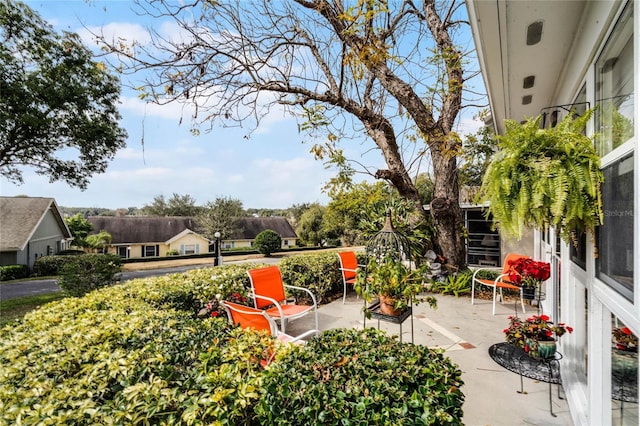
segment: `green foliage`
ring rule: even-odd
[[[74,239],[73,238],[72,244],[77,247],[87,247],[86,239],[91,231],[93,230],[93,226],[85,217],[82,213],[78,213],[70,217],[65,218],[65,221]]]
[[[208,201],[201,209],[196,217],[197,231],[212,241],[216,232],[220,232],[222,239],[226,239],[239,231],[237,219],[245,215],[242,202],[240,200],[229,197],[217,197],[214,202]]]
[[[43,256],[37,259],[34,264],[34,275],[39,276],[50,276],[59,275],[64,265],[69,262],[73,262],[76,257],[84,255],[84,252],[77,254],[54,255],[48,256]]]
[[[68,294],[72,296],[81,296],[95,289],[111,285],[116,281],[116,277],[121,269],[121,257],[111,254],[86,254],[84,255],[68,257],[61,270],[58,280],[58,285]]]
[[[418,304],[424,300],[434,309],[437,305],[436,299],[431,296],[427,296],[423,299],[417,296],[424,290],[424,275],[427,267],[416,269],[411,268],[403,262],[396,260],[394,256],[388,255],[378,261],[374,258],[370,259],[366,268],[358,270],[356,281],[354,287],[356,292],[369,302],[380,296],[387,296],[395,301],[395,309],[404,310],[411,304]]]
[[[196,200],[188,194],[184,195],[173,193],[172,197],[167,200],[165,198],[162,194],[155,196],[151,204],[143,206],[142,210],[145,215],[154,216],[195,216],[201,211],[195,204]]]
[[[171,249],[166,251],[166,256],[178,256],[180,254],[178,250],[176,249]]]
[[[270,229],[266,229],[257,235],[254,242],[254,246],[258,252],[267,256],[270,256],[271,254],[281,250],[282,244],[282,239],[280,235],[276,232]]]
[[[460,186],[481,186],[483,177],[497,148],[497,142],[496,137],[489,126],[483,126],[473,135],[467,135],[463,143],[463,148],[461,156],[462,162],[459,171],[459,182]],[[482,111],[479,117],[475,118],[483,119],[489,111]]]
[[[419,345],[402,344],[374,329],[330,331],[319,340],[313,339],[305,346],[282,346],[266,333],[230,327],[227,321],[217,318],[196,319],[192,304],[246,289],[248,282],[247,270],[256,264],[242,264],[199,269],[176,274],[129,281],[125,285],[106,287],[79,298],[70,298],[50,303],[25,315],[23,320],[0,329],[0,399],[3,405],[0,422],[4,424],[66,424],[83,425],[106,424],[188,424],[318,424],[320,411],[327,410],[324,425],[350,419],[362,419],[361,424],[458,424],[464,397],[461,391],[460,370],[440,353]],[[261,367],[261,360],[272,360],[266,370]],[[341,409],[326,402],[336,400]]]
[[[335,252],[327,253],[292,256],[282,259],[279,265],[285,283],[298,286],[304,287],[312,291],[316,297],[318,303],[324,303],[330,300],[333,295],[338,294],[343,291],[342,277],[338,258]],[[306,293],[300,292],[299,296],[305,297]]]
[[[364,330],[346,329],[337,329],[326,331],[303,347],[296,347],[273,363],[264,375],[262,396],[255,410],[262,425],[287,424],[310,425],[316,424],[335,425],[341,424],[380,425],[405,425],[422,424],[427,425],[462,424],[462,408],[464,396],[460,389],[463,384],[460,369],[439,351],[432,350],[424,346],[402,343],[378,330],[369,328]]]
[[[473,271],[467,269],[463,271],[448,275],[443,281],[432,279],[428,289],[432,292],[447,295],[451,294],[458,298],[462,294],[467,294],[471,292]]]
[[[318,204],[314,204],[301,215],[296,227],[296,233],[301,241],[302,245],[317,246],[322,245],[322,244],[326,237],[323,227],[323,217],[325,210],[325,208]]]
[[[77,34],[68,32],[58,34],[30,8],[21,2],[1,1],[0,6],[0,107],[0,151],[4,153],[0,158],[0,174],[15,183],[23,183],[23,177],[19,166],[28,166],[51,181],[61,180],[81,189],[85,189],[91,176],[104,172],[118,150],[125,146],[126,132],[117,125],[120,118],[117,108],[120,91],[119,82],[116,76],[108,72],[104,64],[94,62],[91,50],[84,46]]]
[[[30,273],[30,269],[29,269],[28,265],[7,265],[5,266],[0,266],[0,281],[5,281],[18,279],[25,278],[29,277]]]
[[[105,230],[102,230],[98,233],[87,236],[86,241],[87,247],[89,247],[98,250],[104,250],[110,243],[111,245],[112,238],[111,234]]]
[[[520,238],[525,227],[533,226],[543,229],[554,226],[566,243],[575,237],[574,232],[592,231],[603,222],[601,184],[604,180],[600,167],[600,159],[593,146],[592,142],[582,131],[593,112],[589,111],[575,120],[569,115],[554,128],[539,129],[540,116],[521,124],[509,120],[505,121],[506,134],[499,138],[500,151],[495,155],[485,174],[480,194],[480,200],[489,202],[488,213],[492,215],[502,233]]]

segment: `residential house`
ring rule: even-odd
[[[591,108],[597,108],[586,130],[588,135],[595,135],[595,146],[601,157],[601,169],[605,177],[603,187],[604,223],[596,233],[580,240],[577,246],[559,241],[553,229],[534,232],[534,257],[552,263],[552,275],[546,286],[546,297],[540,308],[555,321],[571,325],[575,331],[558,342],[563,358],[559,361],[563,387],[575,425],[638,425],[640,416],[638,401],[638,353],[621,354],[612,341],[612,330],[626,326],[636,336],[640,335],[640,286],[637,272],[640,268],[640,197],[639,148],[640,120],[638,91],[640,62],[640,7],[632,0],[610,1],[564,1],[466,0],[472,31],[489,100],[495,130],[500,134],[505,133],[504,119],[519,121],[542,114],[542,126],[552,126],[569,113],[580,114]],[[624,365],[618,361],[626,354]]]
[[[110,233],[112,240],[106,251],[127,258],[166,256],[168,251],[175,250],[182,255],[205,253],[213,251],[213,242],[196,232],[197,226],[193,217],[184,217],[122,216],[118,217],[110,216],[91,216],[86,219],[93,225],[93,233],[98,233],[103,230]],[[297,239],[297,235],[287,220],[281,217],[267,217],[263,218],[248,217],[239,219],[239,231],[230,237],[221,241],[221,249],[242,248],[252,248],[256,235],[267,229],[272,229],[282,237],[282,244],[283,248],[295,245]]]
[[[227,249],[234,248],[253,247],[256,236],[261,232],[268,229],[272,230],[280,235],[282,239],[282,248],[285,249],[296,245],[298,236],[295,231],[287,219],[283,217],[271,216],[273,217],[247,217],[239,218],[238,223],[238,231],[229,238],[222,241],[222,248]]]
[[[109,233],[112,239],[107,251],[123,258],[132,258],[166,256],[168,251],[174,250],[183,255],[205,253],[209,251],[209,240],[194,231],[196,227],[194,219],[190,217],[177,217],[127,216],[116,217],[112,216],[90,216],[86,218],[93,226],[93,233],[98,233],[103,230]]]
[[[0,265],[26,265],[32,269],[36,260],[42,256],[57,254],[69,248],[72,236],[54,199],[38,197],[0,197]]]

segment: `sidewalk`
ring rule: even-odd
[[[469,297],[437,296],[438,308],[432,311],[426,303],[414,307],[413,318],[414,343],[445,349],[445,353],[461,368],[464,384],[462,388],[465,397],[463,422],[468,426],[573,425],[566,401],[558,398],[558,385],[551,385],[554,417],[550,414],[549,384],[523,377],[524,394],[518,393],[520,389],[520,376],[500,366],[489,355],[488,350],[491,345],[504,341],[502,330],[508,325],[508,316],[514,313],[513,304],[496,305],[496,316],[491,314],[491,301],[477,300],[475,305],[471,305]],[[319,323],[322,330],[337,328],[363,328],[362,299],[357,299],[354,293],[350,293],[345,304],[339,299],[329,304],[320,306],[318,310]],[[313,327],[313,317],[308,315],[288,323],[287,332],[294,335]],[[402,342],[411,342],[411,318],[407,318],[402,325]],[[380,329],[398,335],[400,328],[398,324],[380,321]],[[366,321],[367,326],[378,327],[378,320],[372,319]]]

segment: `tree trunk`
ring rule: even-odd
[[[456,157],[443,155],[437,151],[432,153],[435,180],[434,197],[430,205],[430,211],[438,231],[437,236],[438,244],[450,268],[459,269],[466,267],[465,254],[465,247],[463,237],[463,225],[462,214],[459,203],[458,175],[457,170]]]

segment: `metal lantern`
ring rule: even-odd
[[[366,246],[367,259],[374,259],[379,262],[389,255],[399,262],[407,262],[410,266],[412,261],[411,248],[409,240],[406,236],[394,229],[391,217],[391,209],[388,208],[386,212],[386,219],[383,228],[370,238]]]

